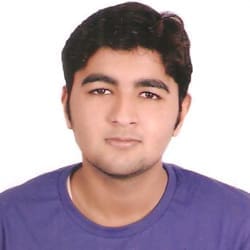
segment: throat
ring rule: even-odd
[[[89,173],[85,173],[82,167],[71,176],[73,177],[67,179],[67,185],[68,193],[73,203],[79,211],[81,213],[90,220],[102,226],[115,227],[127,225],[140,220],[149,214],[158,204],[165,191],[168,179],[166,171],[162,168],[162,171],[147,171],[150,173],[143,173],[143,180],[135,180],[135,178],[129,183],[125,183],[121,180],[118,180],[114,183],[109,183],[102,179],[99,179]]]

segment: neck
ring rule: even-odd
[[[90,166],[85,165],[77,170],[71,178],[71,186],[72,200],[76,207],[88,218],[98,224],[106,226],[120,226],[129,224],[139,220],[146,216],[157,205],[165,190],[167,182],[167,176],[166,172],[162,167],[162,163],[157,164],[139,175],[126,179],[121,179],[113,178],[102,173]]]

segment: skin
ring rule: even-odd
[[[168,178],[166,172],[162,167],[162,156],[172,137],[178,134],[190,105],[191,99],[188,94],[183,100],[181,113],[179,114],[178,87],[175,81],[166,73],[158,53],[140,47],[131,51],[115,50],[108,48],[101,48],[90,58],[86,67],[76,72],[74,76],[73,87],[70,96],[70,102],[71,121],[65,110],[65,116],[69,128],[73,130],[76,141],[82,153],[83,159],[82,167],[71,176],[71,186],[74,204],[83,214],[96,223],[106,226],[122,226],[136,221],[147,215],[158,203],[166,187]],[[64,86],[62,97],[63,107],[66,111],[66,104],[69,94]],[[175,127],[178,114],[181,122]]]

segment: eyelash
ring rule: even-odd
[[[158,100],[162,98],[158,95],[154,93],[147,91],[143,91],[145,92],[140,93],[140,96],[144,95],[143,99],[144,98],[147,99]]]
[[[102,88],[97,88],[99,89],[94,89],[88,92],[91,94],[98,95],[107,95],[111,93],[112,92],[108,89]],[[110,93],[105,93],[105,92],[109,92]]]
[[[140,93],[140,96],[146,99],[158,100],[162,98],[158,95],[149,91],[145,91]],[[107,95],[111,94],[111,91],[109,89],[101,88],[97,88],[99,89],[94,89],[88,92],[91,94],[98,95]]]

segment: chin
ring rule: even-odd
[[[128,169],[125,171],[118,171],[114,169],[106,168],[98,166],[93,164],[94,167],[100,172],[104,175],[110,178],[115,179],[128,179],[136,177],[143,174],[144,173],[150,169],[150,167],[146,167],[144,166],[136,168],[138,169],[132,168],[134,169]]]

